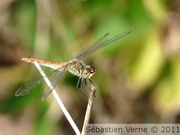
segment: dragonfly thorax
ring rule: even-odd
[[[70,65],[68,69],[68,71],[77,76],[81,77],[82,78],[86,78],[90,79],[95,73],[95,69],[94,66],[87,65],[86,66],[84,62],[80,61],[75,61],[71,63],[74,63]]]

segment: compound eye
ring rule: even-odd
[[[95,71],[95,67],[93,66],[88,67],[90,68],[90,73],[94,73]]]
[[[91,68],[89,67],[87,68],[85,68],[84,72],[87,74],[91,73]]]

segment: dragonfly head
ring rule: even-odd
[[[83,76],[84,78],[88,78],[88,79],[92,78],[92,77],[95,73],[95,67],[93,66],[85,66],[83,70]]]

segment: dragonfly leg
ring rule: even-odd
[[[91,91],[95,91],[96,89],[96,87],[90,78],[89,81],[94,88],[95,89],[90,88]],[[96,97],[95,92],[94,93],[94,97]]]
[[[76,88],[78,91],[85,99],[86,100],[88,101],[88,99],[86,95],[81,91],[82,89],[81,88],[81,84],[83,80],[82,79],[84,78],[80,77],[76,86]]]
[[[78,80],[76,87],[76,89],[80,90],[81,82],[82,82],[82,78],[81,76]]]

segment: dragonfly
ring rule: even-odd
[[[49,75],[43,76],[30,82],[26,83],[23,85],[16,91],[15,96],[23,96],[29,94],[32,88],[44,81],[44,78],[47,77],[50,81],[52,84],[52,88],[48,87],[45,93],[42,98],[42,100],[45,100],[56,86],[64,74],[68,71],[74,75],[79,77],[76,87],[79,90],[83,90],[88,89],[86,90],[91,90],[90,87],[91,85],[95,86],[94,85],[91,79],[92,77],[95,73],[95,67],[91,65],[86,65],[83,60],[85,57],[95,52],[101,48],[117,40],[122,38],[131,33],[131,31],[127,31],[127,32],[120,34],[112,38],[108,39],[108,38],[110,34],[108,33],[107,33],[98,40],[96,42],[86,49],[82,50],[75,58],[67,62],[53,62],[37,58],[31,57],[25,57],[20,60],[30,63],[32,63],[37,62],[39,65],[48,67],[54,69]]]

